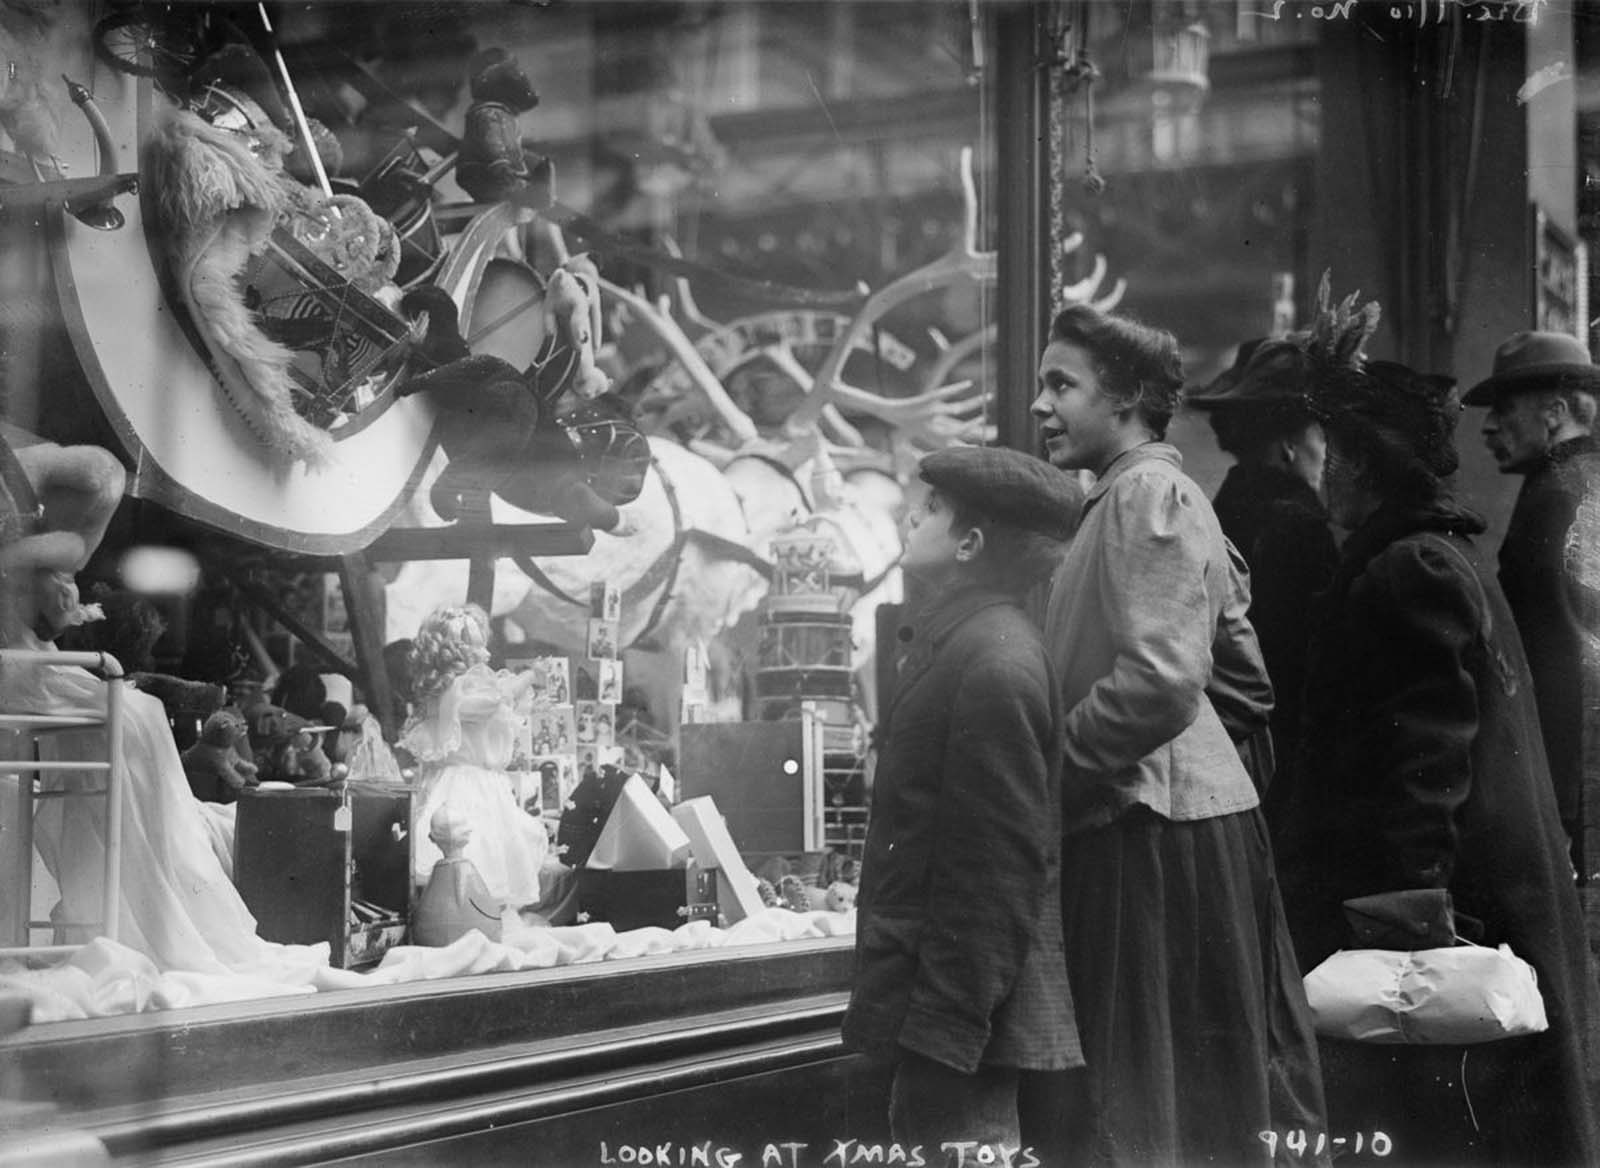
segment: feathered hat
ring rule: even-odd
[[[1389,454],[1411,458],[1440,478],[1454,472],[1459,462],[1452,437],[1462,408],[1453,377],[1418,372],[1399,362],[1367,359],[1363,349],[1380,319],[1380,305],[1370,301],[1356,308],[1359,294],[1355,292],[1333,305],[1327,273],[1319,286],[1317,312],[1311,328],[1293,339],[1304,352],[1307,374],[1305,388],[1308,411],[1331,432],[1349,434],[1358,441],[1374,444]]]

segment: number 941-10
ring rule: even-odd
[[[1388,1134],[1380,1130],[1369,1132],[1356,1132],[1349,1135],[1331,1136],[1327,1132],[1310,1133],[1303,1129],[1291,1129],[1286,1131],[1264,1130],[1256,1134],[1266,1146],[1270,1157],[1277,1157],[1280,1148],[1294,1157],[1317,1156],[1328,1154],[1358,1154],[1367,1153],[1382,1159],[1393,1152],[1393,1142]]]

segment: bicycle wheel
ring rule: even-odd
[[[140,6],[113,13],[96,22],[94,33],[94,52],[99,59],[115,70],[129,75],[152,78],[165,83],[179,82],[194,67],[202,54],[200,39],[191,18],[166,11]]]

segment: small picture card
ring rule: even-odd
[[[615,742],[615,717],[614,706],[596,701],[595,705],[594,724],[595,732],[594,741],[597,746],[609,746]]]
[[[603,766],[622,767],[624,760],[624,749],[619,746],[592,745],[580,747],[577,756],[577,771],[581,777],[591,772],[597,772]]]
[[[535,676],[526,693],[526,699],[534,704],[555,705],[568,704],[571,700],[571,689],[568,657],[509,657],[506,662],[507,669],[517,673],[531,673]]]
[[[529,717],[529,739],[527,753],[530,759],[571,752],[577,744],[575,712],[573,704],[555,706],[536,705],[531,709]]]
[[[591,585],[590,606],[590,617],[613,623],[620,621],[621,594],[618,586],[611,582],[596,582]]]
[[[590,618],[588,622],[587,641],[587,656],[592,659],[612,659],[618,656],[619,623],[598,618]]]
[[[597,723],[600,706],[595,701],[580,701],[575,704],[576,728],[576,741],[580,746],[597,744]]]
[[[684,692],[695,699],[703,699],[707,692],[709,666],[707,645],[703,642],[697,641],[689,644],[685,650]]]
[[[538,688],[543,702],[550,705],[565,705],[571,701],[571,688],[568,657],[543,657],[535,659],[535,666],[539,675]]]
[[[532,769],[533,763],[531,712],[524,711],[518,715],[516,732],[511,756],[506,765],[507,772],[524,772]]]
[[[577,784],[575,761],[573,755],[559,755],[537,759],[533,777],[537,779],[542,809],[545,814],[560,815]]]
[[[602,659],[598,661],[597,702],[614,705],[620,702],[623,689],[623,662],[619,659]]]

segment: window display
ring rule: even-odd
[[[20,950],[5,957],[0,984],[32,997],[35,1023],[251,997],[225,975],[262,978],[242,944],[294,946],[293,993],[480,969],[483,951],[454,959],[469,910],[494,914],[483,933],[501,969],[800,937],[848,937],[862,825],[875,606],[898,598],[898,487],[920,452],[992,431],[992,160],[981,26],[962,5],[510,5],[97,5],[4,12],[36,118],[7,121],[4,230],[29,277],[5,290],[7,448],[100,452],[130,472],[115,523],[84,550],[81,582],[131,592],[148,636],[139,668],[203,687],[190,702],[154,687],[134,706],[144,747],[134,788],[163,792],[163,822],[184,825],[163,863],[202,868],[237,927],[143,898],[156,858],[124,852],[125,928],[58,967]],[[770,808],[756,794],[761,764],[680,744],[683,723],[702,731],[804,727],[806,773]],[[60,924],[21,933],[31,947],[82,944],[58,841],[37,830],[43,873],[7,910]],[[155,546],[189,562],[187,582],[129,586],[128,556]],[[81,989],[88,982],[213,974],[210,987],[110,997]],[[92,687],[65,669],[13,675],[8,707],[50,702],[47,679]],[[161,930],[191,917],[194,963]],[[60,643],[112,650],[109,623]],[[930,116],[883,122],[879,102],[911,111],[931,98]],[[50,509],[21,526],[67,531]],[[411,956],[413,945],[447,942],[437,960]],[[643,920],[672,936],[629,937]]]
[[[1379,5],[1219,0],[549,0],[284,3],[0,0],[0,624],[0,649],[111,653],[123,672],[0,658],[0,716],[93,718],[124,693],[124,809],[111,813],[91,770],[0,775],[0,974],[0,1113],[47,1104],[87,1115],[122,1155],[223,1139],[202,1094],[239,1091],[259,1161],[413,1154],[460,1120],[481,1161],[527,1151],[510,1131],[534,1124],[552,1164],[618,1116],[609,1146],[740,1147],[771,1103],[699,1132],[665,1096],[742,1083],[743,1098],[791,1101],[813,1133],[873,1147],[873,1131],[853,1120],[837,1027],[851,976],[857,882],[881,730],[899,674],[902,531],[923,454],[968,441],[1039,451],[1028,407],[1052,310],[1079,302],[1173,331],[1191,388],[1225,371],[1241,340],[1279,337],[1307,318],[1321,272],[1384,303],[1371,352],[1466,380],[1534,310],[1541,236],[1568,242],[1571,320],[1583,321],[1592,221],[1568,177],[1597,139],[1572,80],[1594,69],[1592,19],[1545,2]],[[11,762],[88,763],[108,754],[96,727],[32,727],[0,738]],[[1198,489],[1216,492],[1228,460],[1200,413],[1182,408],[1169,433]],[[1499,534],[1513,498],[1485,451],[1463,444],[1460,491]],[[371,1116],[392,1106],[423,1127],[388,1128]],[[150,1081],[167,1109],[132,1121]]]

